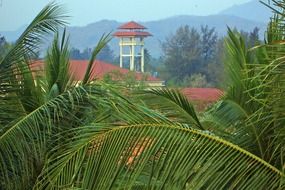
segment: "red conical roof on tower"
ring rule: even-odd
[[[118,29],[147,29],[147,28],[133,21],[126,23],[120,26]]]
[[[116,32],[112,35],[118,37],[147,37],[152,35],[148,32],[142,30],[146,29],[148,29],[147,28],[133,21],[126,23],[117,28],[120,30]]]

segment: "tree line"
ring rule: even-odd
[[[215,29],[208,26],[201,26],[199,30],[195,28],[186,25],[178,28],[174,34],[170,34],[162,43],[161,46],[163,53],[162,57],[156,58],[152,57],[148,49],[145,49],[145,71],[164,80],[168,86],[183,87],[218,87],[223,88],[225,78],[223,65],[224,57],[224,45],[225,37],[219,37]],[[234,33],[240,33],[247,47],[252,47],[260,43],[259,34],[259,30],[256,26],[252,31],[248,32],[243,30],[239,31],[235,28],[233,30]],[[119,57],[114,52],[109,45],[106,45],[97,56],[96,59],[117,65],[119,65]],[[70,50],[70,58],[77,60],[88,60],[92,55],[92,48],[85,48],[83,51],[73,47]],[[3,36],[0,39],[0,58],[12,44],[8,43]],[[39,51],[35,57],[35,58],[39,58]]]
[[[159,69],[160,77],[166,80],[170,86],[193,87],[221,87],[225,78],[223,65],[225,44],[224,45],[225,37],[219,37],[215,29],[208,26],[201,26],[200,31],[187,25],[185,25],[177,29],[175,33],[168,36],[162,44],[163,56],[162,55],[163,64]],[[260,43],[259,38],[259,30],[256,26],[251,32],[240,31],[242,37],[245,41],[247,47],[252,47],[255,45]],[[238,29],[233,29],[233,33],[238,33]]]
[[[72,47],[70,51],[70,57],[71,59],[80,60],[89,60],[92,55],[92,48],[86,48],[83,50],[82,51],[74,47]],[[105,61],[109,63],[114,63],[114,62],[116,58],[113,51],[110,47],[109,45],[106,45],[100,52],[97,56],[97,59],[103,61]]]

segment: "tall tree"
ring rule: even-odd
[[[113,63],[115,59],[115,56],[113,51],[108,44],[99,52],[99,53],[97,57],[98,60],[104,61],[109,63]]]
[[[260,28],[256,27],[250,32],[249,37],[248,46],[251,47],[253,47],[260,44],[259,33],[259,29]]]
[[[214,57],[215,53],[216,46],[218,38],[217,31],[216,33],[215,28],[209,28],[207,24],[206,26],[201,26],[201,36],[202,54],[202,58],[203,58],[205,62],[207,62]]]
[[[178,80],[182,80],[184,77],[189,75],[198,71],[201,60],[201,53],[202,49],[200,41],[200,35],[197,30],[186,25],[181,27],[177,29],[176,33],[174,35],[170,35],[162,45],[162,47],[165,57],[165,64],[167,69],[171,76],[178,79]]]
[[[185,26],[181,27],[176,31],[175,35],[172,35],[165,40],[167,41],[163,43],[163,49],[165,56],[165,66],[169,73],[170,79],[179,85],[188,85],[184,82],[189,80],[190,76],[196,74],[195,76],[199,76],[201,75],[206,76],[206,80],[210,82],[212,86],[213,85],[217,85],[215,80],[211,80],[216,77],[212,75],[215,73],[210,70],[216,62],[218,58],[217,45],[218,37],[215,28],[210,28],[206,25],[207,26],[201,26],[201,31],[199,32],[193,28],[190,29],[189,26]],[[191,84],[189,82],[189,87]]]
[[[92,52],[91,48],[85,48],[82,52],[78,49],[73,47],[70,52],[70,57],[71,59],[80,60],[85,60],[90,59],[91,55],[92,57]],[[96,58],[96,59],[110,63],[113,63],[115,59],[115,56],[113,50],[112,51],[109,45],[106,45],[98,54]]]
[[[4,46],[2,45],[6,42],[5,37],[0,35],[0,46]]]
[[[81,54],[81,59],[86,60],[90,59],[90,58],[92,54],[92,49],[88,47],[84,49]]]
[[[201,51],[202,62],[200,70],[200,73],[204,75],[204,78],[206,75],[206,81],[212,85],[216,86],[218,81],[214,78],[218,78],[217,73],[218,75],[217,71],[220,69],[219,67],[215,68],[217,66],[223,64],[218,64],[219,55],[220,55],[218,51],[220,50],[217,43],[218,41],[218,37],[217,33],[214,28],[209,28],[207,24],[206,26],[201,26],[201,37],[202,53]]]
[[[237,34],[240,33],[240,34],[244,40],[244,41],[246,45],[246,46],[250,48],[260,44],[261,42],[259,38],[259,29],[260,28],[256,27],[251,31],[247,32],[242,30],[239,32],[235,29],[233,32]]]
[[[83,59],[81,53],[79,49],[72,47],[70,51],[70,58],[76,60],[82,60]]]
[[[224,62],[228,60],[226,60],[224,55],[225,49],[225,45],[224,38],[219,38],[221,39],[218,39],[214,49],[213,58],[208,62],[206,75],[207,79],[208,82],[209,80],[210,85],[216,87],[221,88],[225,87],[225,82],[224,84],[225,79],[224,64]]]

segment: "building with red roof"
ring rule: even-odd
[[[118,67],[118,66],[108,63],[102,61],[96,60],[92,66],[92,70],[91,77],[92,80],[97,80],[95,79],[101,80],[107,75],[112,73],[117,72],[124,75],[129,74],[130,70]],[[88,66],[89,62],[88,60],[70,60],[70,73],[73,78],[73,80],[78,81],[82,81],[83,79]],[[158,78],[138,72],[134,72],[134,77],[135,75],[136,80],[145,80],[145,82],[148,86],[155,87],[163,87],[164,85],[164,81]],[[44,70],[44,65],[43,61],[38,61],[31,64],[31,67],[36,70]]]
[[[217,101],[222,97],[224,93],[222,90],[215,88],[185,88],[181,89],[182,94],[184,94],[187,98],[189,100],[195,104],[198,110],[202,110],[204,109],[211,104]]]
[[[153,36],[148,32],[142,30],[148,29],[146,27],[139,24],[133,21],[130,22],[126,23],[117,28],[120,30],[118,31],[117,31],[112,35],[114,36],[122,38],[123,37],[128,38],[132,37],[136,37],[141,38],[141,37],[146,38],[144,37]]]
[[[220,90],[216,88],[185,88],[180,91],[191,100],[207,101],[212,102],[216,101],[223,95],[223,91]]]
[[[222,97],[224,93],[220,90],[216,88],[184,88],[180,90],[190,101],[194,102],[198,109],[202,110],[209,105],[217,101]],[[96,60],[92,66],[92,70],[91,79],[94,80],[103,80],[106,75],[111,74],[117,72],[126,77],[130,70],[123,68],[121,68],[115,65],[108,63],[102,61]],[[75,81],[79,81],[83,80],[89,61],[87,60],[70,60],[70,73]],[[137,81],[142,80],[149,86],[152,87],[165,87],[165,82],[158,78],[138,72],[133,72],[134,75]],[[31,67],[36,70],[44,70],[43,65],[44,67],[43,61],[37,61],[32,64]]]
[[[132,21],[129,22],[124,24],[117,28],[120,29],[126,29],[124,30],[128,29],[127,30],[129,29],[134,30],[138,29],[142,30],[147,29],[145,26],[141,25],[136,22]]]

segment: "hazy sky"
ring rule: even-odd
[[[70,21],[70,25],[85,25],[98,20],[109,19],[121,21],[125,22],[130,20],[141,21],[147,21],[170,17],[171,16],[184,14],[191,15],[209,15],[214,14],[228,7],[250,1],[251,0],[57,0],[58,3],[63,4],[71,17]],[[36,15],[50,0],[0,0],[0,30],[14,30],[30,22]]]

